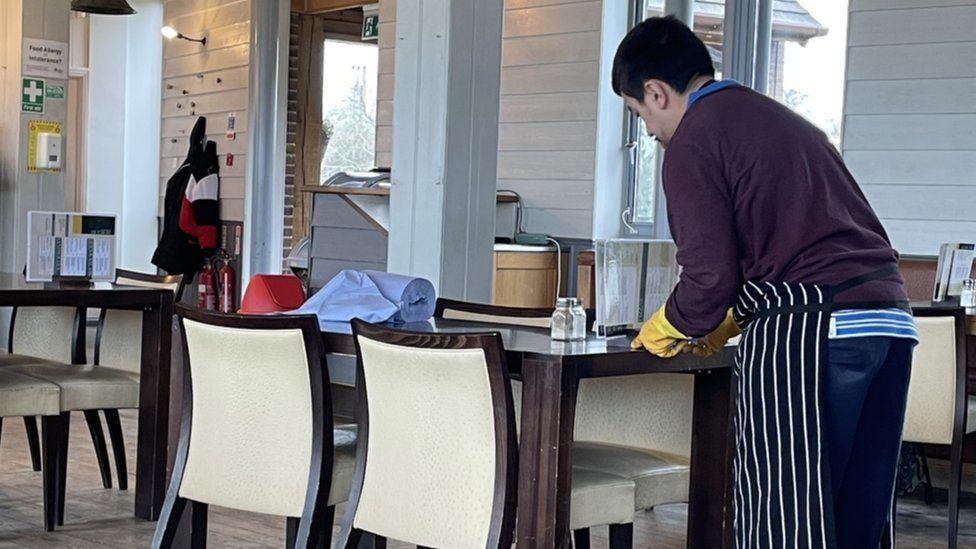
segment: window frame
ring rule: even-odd
[[[654,187],[652,196],[654,200],[654,216],[651,222],[636,220],[637,202],[639,179],[640,145],[640,135],[641,123],[638,117],[631,112],[624,105],[623,109],[626,120],[623,141],[623,148],[627,151],[628,165],[625,173],[626,199],[626,207],[621,214],[622,222],[632,236],[649,237],[656,235],[659,209],[657,204],[662,195],[660,172],[660,161],[654,162]],[[646,12],[646,0],[630,0],[630,19],[628,27],[628,31],[644,20]]]

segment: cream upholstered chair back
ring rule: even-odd
[[[509,547],[514,521],[516,450],[513,413],[508,377],[498,334],[433,335],[390,330],[355,320],[353,325],[357,348],[360,401],[360,433],[356,472],[343,536],[353,529],[427,547]]]
[[[936,444],[951,444],[956,420],[957,398],[957,383],[965,383],[965,378],[960,379],[958,367],[958,345],[957,322],[955,316],[917,316],[915,320],[920,340],[914,351],[903,432],[903,441]]]
[[[577,400],[574,440],[640,448],[690,459],[694,381],[693,376],[682,374],[648,374],[629,376],[581,380]],[[435,313],[440,318],[519,326],[548,328],[551,309],[504,307],[459,301],[439,299]],[[515,380],[512,384],[516,415],[516,422],[520,424],[521,383]]]
[[[118,309],[102,309],[95,344],[94,363],[135,373],[139,373],[141,362],[142,320],[142,312]],[[119,285],[166,289],[173,291],[177,302],[183,289],[183,275],[154,275],[117,269],[115,283]]]
[[[217,314],[177,306],[183,331],[188,383],[183,384],[193,397],[186,399],[175,482],[179,482],[178,496],[183,499],[267,514],[301,518],[318,490],[328,497],[332,466],[332,411],[328,391],[323,390],[328,376],[322,363],[321,337],[315,317],[261,317]]]
[[[83,310],[70,307],[16,307],[13,312],[8,343],[8,352],[65,363],[84,362],[84,325]]]

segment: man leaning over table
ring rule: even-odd
[[[669,17],[648,19],[631,30],[618,47],[612,71],[612,88],[664,148],[663,181],[670,226],[683,274],[665,305],[646,322],[632,345],[666,358],[683,352],[709,356],[742,331],[734,368],[739,395],[734,423],[734,537],[738,547],[877,547],[889,522],[913,346],[918,340],[895,253],[881,224],[839,155],[823,132],[781,104],[730,80],[716,81],[707,47],[681,21]]]

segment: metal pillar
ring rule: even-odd
[[[764,94],[768,93],[769,83],[770,59],[772,32],[772,22],[773,0],[758,0],[758,7],[756,38],[756,44],[754,86],[755,90]]]
[[[725,7],[723,53],[723,77],[737,80],[744,85],[752,87],[755,82],[756,34],[758,19],[758,0],[726,0]]]

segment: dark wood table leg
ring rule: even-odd
[[[734,403],[731,382],[731,368],[695,373],[689,503],[687,533],[687,547],[693,549],[702,548],[713,549],[730,546],[732,525],[731,472],[732,453],[731,424],[731,414]]]
[[[171,294],[161,292],[158,304],[143,309],[142,322],[142,352],[140,376],[140,398],[137,449],[135,495],[135,513],[137,517],[149,520],[156,520],[160,514],[166,490],[169,417],[171,324],[173,312],[173,299]]]
[[[522,365],[523,377],[518,494],[517,546],[524,549],[568,547],[570,542],[569,519],[571,492],[571,452],[578,382],[575,368],[558,357],[548,359],[524,358]]]

